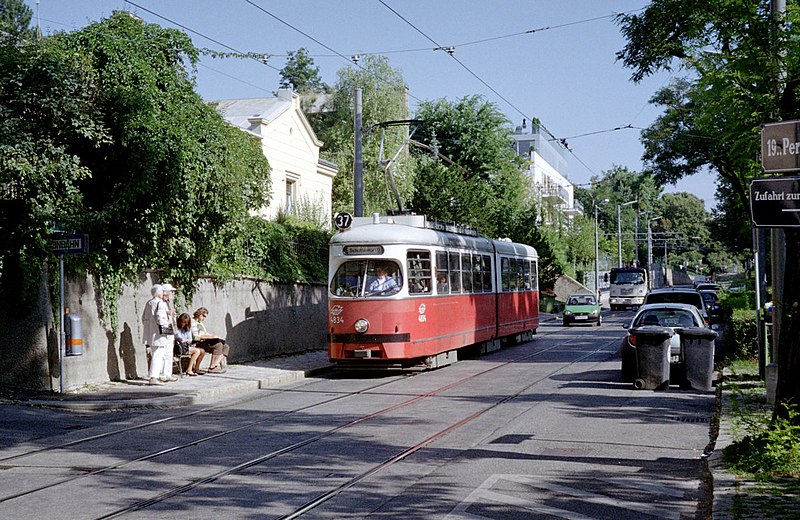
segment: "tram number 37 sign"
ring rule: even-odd
[[[750,199],[751,213],[753,224],[758,227],[800,227],[800,177],[789,177],[762,178],[750,180]]]
[[[342,230],[348,229],[351,225],[353,221],[353,216],[346,212],[339,212],[334,217],[334,224],[337,229]]]

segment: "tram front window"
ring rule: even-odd
[[[341,265],[332,279],[330,289],[332,293],[338,296],[352,297],[375,296],[389,296],[398,292],[402,286],[403,282],[400,268],[395,262],[382,260],[352,260]]]

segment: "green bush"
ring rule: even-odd
[[[740,309],[733,309],[726,321],[725,338],[728,357],[735,359],[756,359],[758,354],[757,329],[757,318],[755,310],[738,308]]]
[[[305,224],[288,220],[283,222],[269,221],[254,217],[247,223],[237,267],[238,274],[253,276],[267,281],[292,282],[324,282],[327,278],[327,256],[330,233]]]
[[[730,292],[724,291],[717,292],[720,298],[720,304],[723,315],[726,319],[731,317],[735,309],[754,309],[755,303],[755,294],[753,290],[745,290],[743,291]]]
[[[723,452],[726,461],[734,471],[752,475],[759,480],[768,480],[772,478],[785,476],[796,477],[800,474],[800,425],[795,424],[799,413],[797,406],[787,407],[788,418],[774,417],[771,421],[767,413],[750,417],[747,425],[748,435],[726,447]]]

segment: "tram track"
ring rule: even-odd
[[[567,341],[517,357],[435,389],[329,429],[309,438],[256,457],[242,463],[196,479],[185,485],[175,487],[151,498],[136,503],[101,518],[112,518],[140,510],[226,476],[294,451],[363,422],[404,407],[462,385],[469,381],[512,364],[525,361],[571,343]],[[399,377],[391,380],[290,410],[203,437],[192,439],[184,443],[148,453],[143,456],[97,468],[80,475],[76,475],[0,498],[0,503],[8,502],[72,482],[120,469],[133,464],[154,459],[266,423],[284,419],[289,416],[345,399],[369,393],[382,387],[396,383]],[[0,463],[13,461],[52,450],[63,449],[145,428],[164,424],[223,409],[232,403],[226,403],[181,414],[177,414],[140,424],[86,437],[58,445],[38,449],[0,459]],[[539,337],[561,333],[560,329],[539,333]],[[26,465],[0,465],[7,469]],[[405,377],[416,377],[421,373],[410,373]],[[259,399],[270,397],[282,392],[275,392]],[[425,444],[436,440],[431,438]]]
[[[405,407],[462,385],[476,378],[508,366],[522,362],[581,340],[576,339],[536,351],[499,364],[412,398],[336,426],[308,438],[261,455],[241,463],[193,480],[181,486],[177,486],[158,494],[97,518],[102,519],[117,518],[133,512],[140,511],[159,503],[220,479],[292,452],[364,422]],[[505,403],[570,366],[616,344],[616,339],[584,353],[578,358],[555,369],[515,392],[507,395],[488,406],[444,428],[416,445],[407,448],[334,489],[330,490],[283,518],[295,518],[310,511],[372,475],[404,459],[445,435]],[[196,445],[195,441],[186,445]]]
[[[452,424],[431,435],[422,441],[399,452],[391,457],[354,477],[333,489],[320,495],[289,514],[279,517],[282,520],[291,520],[299,517],[309,512],[354,486],[381,471],[388,468],[427,446],[440,438],[480,417],[486,413],[519,396],[536,385],[571,366],[584,360],[609,346],[605,344],[592,351],[586,353],[567,364],[549,372],[513,393],[507,395],[491,404]]]
[[[243,402],[266,398],[284,391],[277,390],[266,396],[259,396],[253,399],[239,400],[234,403],[227,402],[184,413],[177,414],[130,426],[61,443],[57,445],[47,446],[0,458],[0,468],[4,463],[50,451],[67,449],[85,443],[102,439],[158,425],[223,409]],[[396,378],[367,388],[345,394],[331,400],[332,401],[357,395],[394,383]],[[551,331],[538,332],[537,337],[543,337],[564,332],[558,328]],[[288,411],[273,418],[281,418],[289,414],[307,410],[308,407],[302,407],[295,410]],[[419,374],[419,372],[408,372],[403,375],[410,378]],[[328,400],[309,407],[328,403]],[[0,504],[4,500],[0,498]]]
[[[84,474],[67,478],[38,487],[0,498],[0,503],[6,502],[65,484],[97,475],[136,463],[150,460],[213,440],[250,428],[280,419],[340,400],[364,394],[396,382],[397,378],[355,392],[351,392],[255,421],[219,432],[172,447],[147,454],[137,458],[95,469]],[[527,359],[556,347],[525,355],[520,360],[513,360],[467,377],[424,394],[418,395],[403,402],[336,427],[319,435],[249,461],[245,463],[198,480],[185,488],[181,487],[169,491],[159,501],[184,492],[204,483],[212,482],[225,475],[260,463],[331,435],[342,429],[347,428],[376,416],[414,403],[422,399],[445,391],[507,364]],[[206,408],[185,414],[181,414],[114,431],[87,437],[57,446],[34,450],[26,453],[0,459],[1,462],[38,454],[53,449],[57,449],[105,438],[178,419],[189,417],[219,409],[221,405]],[[418,373],[409,373],[404,377],[415,377]],[[8,469],[15,466],[4,466]]]

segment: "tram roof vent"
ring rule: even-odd
[[[353,217],[352,227],[356,227],[373,224],[397,224],[420,228],[426,228],[424,215],[406,215],[382,216],[377,213],[375,213],[367,217]]]
[[[429,220],[423,215],[413,215],[409,214],[399,215],[382,216],[378,213],[374,213],[369,217],[357,217],[353,218],[352,227],[355,227],[372,224],[395,224],[402,225],[424,229],[430,229],[440,231],[444,231],[473,237],[477,237],[481,236],[476,228],[469,226],[457,224],[453,222],[447,222],[435,220]]]

